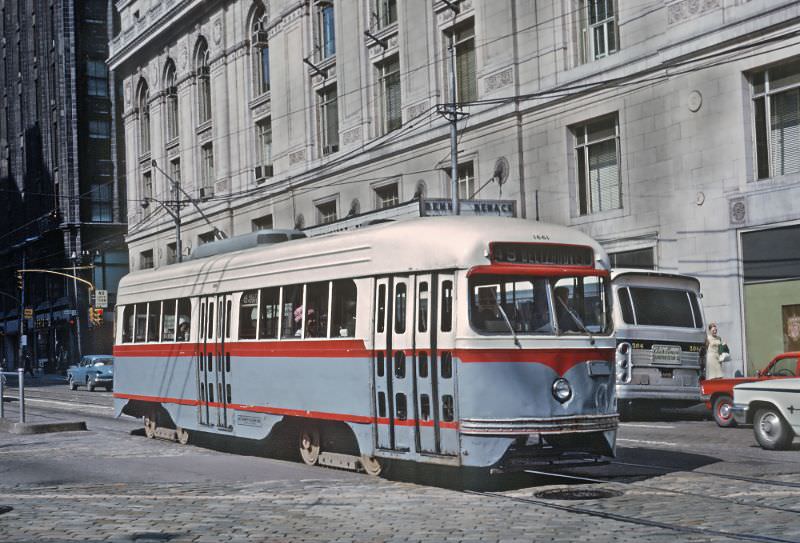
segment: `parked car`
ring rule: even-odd
[[[69,367],[67,371],[67,377],[69,386],[71,390],[76,390],[78,386],[85,385],[89,391],[93,391],[97,387],[103,387],[109,392],[113,386],[113,356],[109,355],[87,355],[82,357],[78,365]]]
[[[757,372],[756,376],[750,377],[712,379],[701,381],[701,393],[706,405],[712,412],[715,421],[721,427],[732,427],[736,422],[731,412],[734,387],[739,384],[778,378],[800,377],[800,352],[787,352],[777,356],[763,369]]]
[[[800,434],[800,377],[762,382],[754,382],[739,384],[734,387],[734,397],[733,414],[737,423],[752,423],[756,440],[762,448],[770,450],[782,450],[790,448],[794,437]]]

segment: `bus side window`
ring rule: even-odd
[[[331,327],[331,337],[355,337],[357,297],[357,290],[354,281],[350,280],[340,280],[333,283],[331,316],[332,320]]]
[[[257,334],[258,300],[258,290],[244,291],[240,297],[239,318],[239,339],[255,339]]]
[[[161,339],[162,342],[171,342],[175,340],[175,326],[176,300],[169,300],[164,302],[163,303],[163,307]]]
[[[453,283],[450,279],[442,282],[441,287],[441,332],[448,332],[452,331],[452,313],[453,291]]]
[[[133,340],[133,334],[135,318],[134,309],[134,305],[127,305],[123,307],[122,316],[122,343],[131,343]]]
[[[148,307],[147,342],[155,342],[159,341],[159,328],[161,308],[161,302],[149,302]]]
[[[618,297],[620,302],[620,306],[622,313],[623,321],[628,324],[635,324],[632,304],[629,292],[627,288],[620,288],[618,291]]]
[[[186,342],[190,340],[191,322],[191,301],[187,298],[182,298],[177,301],[177,341]]]
[[[279,308],[279,301],[280,289],[276,287],[261,289],[259,311],[260,318],[258,335],[260,339],[278,339]]]

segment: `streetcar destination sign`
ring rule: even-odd
[[[593,250],[589,247],[556,245],[545,243],[511,243],[495,242],[490,244],[491,260],[496,263],[515,264],[526,264],[572,266],[592,266]]]

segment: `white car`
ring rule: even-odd
[[[756,440],[762,448],[770,450],[781,450],[790,448],[794,437],[800,434],[800,378],[782,379],[744,383],[735,386],[733,396],[733,414],[736,421],[741,424],[752,424]]]

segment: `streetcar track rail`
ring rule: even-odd
[[[583,506],[559,504],[544,500],[506,495],[494,492],[466,490],[465,493],[523,503],[571,513],[585,515],[624,523],[663,529],[680,533],[730,538],[735,540],[764,542],[765,543],[798,543],[798,540],[787,539],[764,535],[696,527],[647,519],[603,511],[594,510]]]
[[[737,475],[723,474],[703,471],[682,469],[671,467],[625,462],[613,460],[609,463],[612,465],[622,465],[668,472],[668,473],[679,472],[689,473],[715,477],[726,479],[752,483],[787,487],[794,488],[800,488],[800,483],[796,482],[785,481],[766,479]]]

